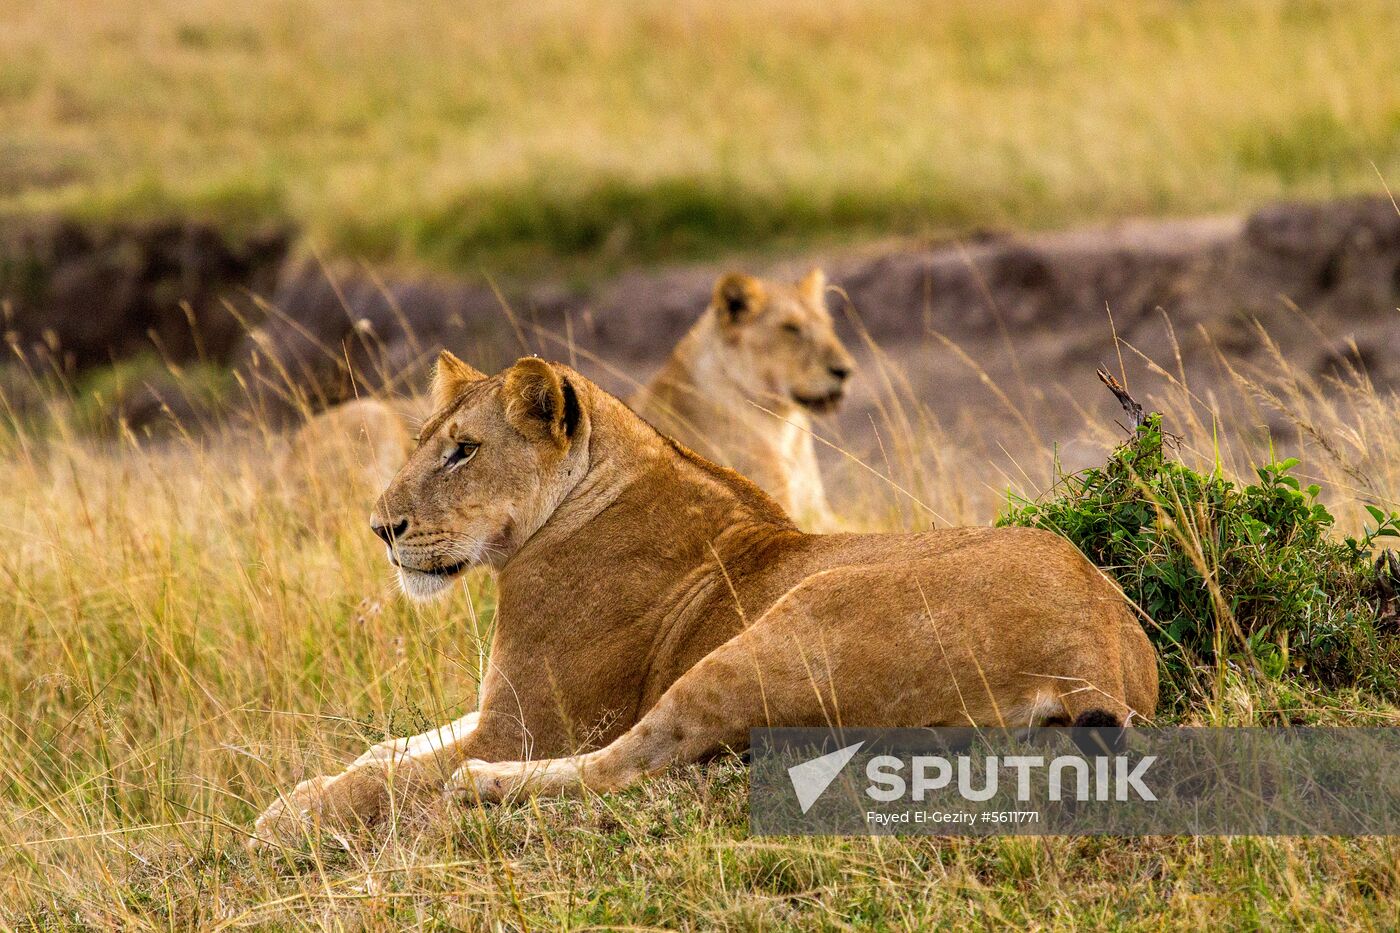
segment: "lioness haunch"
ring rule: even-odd
[[[424,425],[418,447],[374,508],[373,522],[410,597],[430,598],[468,567],[486,564],[499,571],[497,621],[478,711],[424,735],[381,743],[338,774],[305,781],[261,815],[254,834],[261,839],[295,838],[316,821],[343,828],[386,820],[397,802],[447,789],[469,799],[621,788],[670,765],[745,746],[751,726],[1026,725],[1110,714],[1119,722],[1153,714],[1157,697],[1155,653],[1120,593],[1069,544],[1048,532],[1023,529],[964,528],[915,534],[805,535],[758,487],[658,434],[617,400],[566,367],[528,357],[490,379],[444,352],[434,382],[435,415]]]

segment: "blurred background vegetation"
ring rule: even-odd
[[[462,271],[541,271],[584,258],[594,272],[620,264],[903,235],[932,236],[982,227],[1042,228],[1124,216],[1238,211],[1271,199],[1373,191],[1400,169],[1400,5],[1390,0],[1142,0],[895,0],[873,4],[851,0],[615,0],[474,4],[348,0],[39,0],[0,6],[0,215],[56,211],[93,218],[203,214],[230,225],[292,219],[329,253]]]

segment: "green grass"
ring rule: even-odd
[[[937,216],[943,224],[962,227],[979,219],[977,193],[945,191],[937,178],[905,191],[838,191],[827,194],[768,186],[753,188],[738,180],[675,178],[639,183],[619,175],[578,181],[543,178],[524,186],[477,192],[428,207],[411,221],[390,220],[385,226],[350,228],[337,241],[338,250],[371,255],[384,252],[385,244],[444,268],[480,268],[482,263],[503,263],[508,270],[549,264],[563,257],[577,257],[610,269],[622,260],[647,260],[711,255],[728,250],[770,251],[841,231],[874,238],[883,230],[917,230],[927,216]]]
[[[539,272],[560,264],[588,276],[619,264],[995,226],[1053,227],[1136,214],[1236,211],[1275,198],[1371,191],[1400,171],[1400,103],[1389,91],[1400,68],[1400,8],[1386,0],[1250,0],[1216,3],[1033,0],[806,4],[798,0],[491,4],[466,16],[456,4],[254,0],[249,3],[38,0],[0,10],[0,214],[57,210],[104,218],[191,212],[241,224],[290,217],[326,251],[469,271]]]

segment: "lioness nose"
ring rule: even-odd
[[[830,374],[837,379],[843,381],[850,376],[851,370],[848,366],[842,365],[831,365],[829,369]]]
[[[393,525],[381,524],[375,520],[371,520],[371,528],[374,534],[380,538],[387,544],[393,545],[394,540],[402,537],[408,528],[408,519],[403,519]]]

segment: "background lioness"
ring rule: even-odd
[[[969,528],[900,535],[806,535],[754,484],[663,437],[615,399],[570,369],[529,357],[490,379],[444,352],[433,388],[438,409],[422,430],[420,444],[375,507],[372,523],[410,596],[421,599],[440,593],[472,565],[499,570],[498,615],[479,711],[430,733],[377,745],[338,775],[311,779],[271,806],[256,823],[258,839],[300,834],[307,820],[372,823],[390,813],[391,790],[412,797],[442,787],[491,800],[516,790],[555,794],[582,787],[604,791],[721,749],[744,747],[751,727],[770,725],[905,726],[1066,722],[1100,709],[1120,722],[1154,713],[1158,693],[1155,654],[1120,593],[1066,541],[1045,531]],[[580,745],[602,746],[580,756]]]
[[[316,477],[320,482],[316,485],[335,484],[356,487],[370,482],[379,490],[389,482],[402,465],[411,449],[410,435],[405,423],[405,413],[387,402],[373,398],[360,398],[342,403],[316,415],[293,434],[278,472],[299,477]]]
[[[797,283],[770,281],[736,273],[718,279],[709,308],[674,349],[661,371],[630,400],[633,409],[657,428],[714,461],[737,470],[763,488],[801,525],[827,531],[835,526],[814,450],[809,414],[833,411],[841,400],[855,363],[835,332],[825,301],[826,277],[815,268]],[[354,476],[382,477],[381,486],[405,459],[406,424],[426,414],[414,400],[395,404],[373,399],[360,399],[335,406],[311,419],[292,439],[293,455],[311,463],[333,447],[338,460],[349,460],[359,467]]]
[[[794,284],[733,273],[718,279],[710,304],[650,383],[632,398],[631,407],[646,420],[711,460],[734,469],[758,484],[799,522],[823,529],[833,524],[810,432],[809,412],[825,413],[839,404],[855,364],[837,335],[825,302],[826,279],[822,270],[814,269]]]

